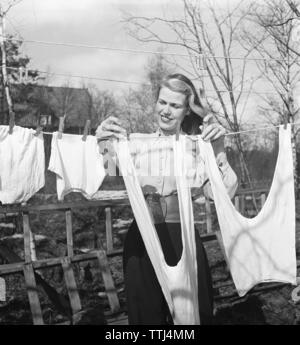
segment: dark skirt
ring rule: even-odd
[[[125,240],[124,249],[123,265],[128,314],[128,320],[130,325],[165,325],[173,323],[170,313],[161,288],[146,250],[135,220],[131,225]],[[213,324],[213,295],[212,282],[206,254],[200,237],[197,230],[195,231],[198,273],[198,284],[199,308],[201,324]],[[166,263],[170,266],[175,266],[181,258],[182,249],[181,228],[180,223],[164,223],[155,225],[158,236],[160,240]]]

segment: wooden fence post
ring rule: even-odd
[[[261,208],[262,208],[264,204],[266,199],[266,196],[263,192],[263,195],[262,193],[260,197],[261,201]]]
[[[105,251],[100,249],[97,252],[98,261],[100,268],[106,291],[110,306],[112,312],[116,312],[121,309],[120,308],[119,300],[112,276],[109,267],[107,257]]]
[[[32,263],[24,263],[23,270],[25,281],[25,283],[27,291],[34,325],[42,325],[44,324],[42,314],[42,312],[38,295],[36,282],[33,268]]]
[[[235,204],[235,207],[238,212],[240,209],[239,196],[235,196],[234,200]]]
[[[212,219],[211,206],[209,198],[205,198],[205,202],[206,216],[207,229],[207,233],[211,233],[212,231]]]
[[[34,236],[31,230],[29,220],[29,214],[27,213],[23,213],[23,224],[24,244],[24,252],[25,262],[29,262],[37,260],[35,247]]]
[[[73,270],[71,266],[71,259],[68,257],[66,257],[61,259],[62,269],[63,267],[64,276],[68,293],[72,310],[73,314],[73,315],[81,310],[81,303],[79,295],[77,288],[74,274]]]
[[[65,211],[66,227],[67,246],[67,249],[68,257],[73,257],[74,253],[73,246],[73,242],[72,223],[72,213],[71,209]]]
[[[245,195],[243,194],[241,195],[240,196],[240,212],[243,216],[245,212]]]
[[[108,253],[109,252],[113,251],[113,242],[112,225],[111,207],[107,207],[105,208],[106,226],[106,237],[107,245],[106,249]]]

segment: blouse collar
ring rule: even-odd
[[[154,134],[158,137],[165,136],[160,127],[159,126],[155,133]],[[185,135],[185,133],[181,130],[183,129],[180,129],[180,133],[181,135]]]

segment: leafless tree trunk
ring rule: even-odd
[[[4,98],[5,98],[8,106],[10,131],[11,131],[14,124],[15,116],[13,105],[10,92],[8,75],[7,68],[7,55],[5,39],[6,35],[4,22],[7,15],[11,8],[21,2],[23,0],[10,0],[6,1],[0,1],[0,36],[1,34],[0,40],[1,62],[1,70],[2,94],[3,92],[2,99],[2,106],[4,106]],[[7,122],[6,114],[3,112],[4,116],[4,123],[8,123]],[[1,110],[3,111],[3,108]]]
[[[257,66],[261,72],[262,77],[270,86],[275,95],[262,98],[267,106],[260,106],[260,112],[274,125],[285,122],[295,123],[298,116],[299,108],[294,99],[292,91],[300,80],[299,56],[293,47],[292,36],[292,32],[294,25],[291,19],[295,17],[294,10],[297,9],[296,5],[296,1],[275,1],[265,0],[253,4],[249,17],[255,24],[256,30],[252,31],[247,30],[244,34],[242,40],[247,48],[251,46],[262,59],[257,61]],[[294,162],[295,191],[297,188],[298,174],[297,169],[296,143],[297,135],[299,131],[295,126],[292,126],[292,142]]]

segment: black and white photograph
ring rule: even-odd
[[[300,4],[299,0],[0,0],[0,311],[0,326],[62,325],[69,329],[85,325],[97,326],[98,340],[105,343],[171,343],[200,341],[202,329],[223,325],[300,325]]]

